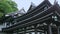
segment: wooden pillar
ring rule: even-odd
[[[17,34],[19,33],[17,32],[16,32]]]
[[[58,34],[59,34],[59,27],[57,27]]]
[[[14,34],[12,33],[6,33],[9,34]]]
[[[45,32],[44,30],[44,34],[47,34],[46,30]]]
[[[20,33],[18,33],[19,29],[16,29],[16,33],[18,34]]]
[[[50,24],[46,26],[48,26],[48,29],[47,34],[52,34],[51,24],[50,26]]]
[[[31,34],[31,32],[28,33]]]
[[[39,33],[42,34],[42,32]]]
[[[24,33],[22,34],[26,34],[26,28],[24,28]]]
[[[58,23],[56,24],[57,28],[57,34],[60,34],[59,31],[59,27]]]
[[[13,34],[13,32],[7,32],[7,34]]]
[[[35,25],[35,34],[37,34],[37,29],[36,26],[38,25]]]
[[[45,26],[44,29],[44,34],[47,34],[47,31]]]

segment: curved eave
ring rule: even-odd
[[[40,8],[45,4],[47,4],[49,7],[53,5],[48,1],[44,1],[35,8],[28,13],[25,14],[17,18],[18,19],[24,17],[29,14],[35,11]]]
[[[43,17],[37,19],[29,22],[27,22],[28,24],[31,23],[32,24],[32,22],[33,22],[34,24],[37,23],[39,20],[43,20],[39,22],[45,21],[45,18],[48,20],[48,19],[51,19],[51,17],[48,16],[51,16],[53,14],[53,10],[52,9],[53,9],[53,6],[46,10],[40,13],[39,13],[40,16],[44,15]],[[4,31],[11,30],[12,29],[18,28],[22,26],[23,27],[24,25],[23,25],[25,21],[28,21],[26,20],[18,23],[18,24],[14,25],[5,29]],[[40,15],[41,13],[42,15]],[[46,17],[48,17],[47,19]],[[20,23],[23,23],[23,24]],[[25,23],[26,26],[26,23]],[[35,22],[35,21],[37,21]],[[20,26],[18,27],[18,26]],[[49,12],[48,11],[49,11]],[[47,13],[47,14],[46,14]],[[45,15],[44,14],[45,14]],[[47,15],[47,16],[46,15]],[[37,16],[36,17],[37,17]],[[34,18],[34,17],[33,17]],[[21,25],[20,25],[21,24]]]
[[[53,6],[48,9],[37,14],[28,18],[21,21],[19,22],[22,23],[20,22],[24,22],[28,20],[32,19],[36,17],[38,18],[39,15],[39,19],[40,18],[54,11],[52,10],[53,8]],[[49,12],[48,13],[48,11],[49,11]]]
[[[43,22],[48,20],[52,18],[48,16],[52,16],[53,13],[52,13],[46,16],[42,17],[42,19],[40,18],[27,23],[20,25],[10,28],[6,28],[2,30],[5,31],[7,31],[14,30],[18,28],[25,27],[31,25],[38,23],[41,23],[42,25]]]
[[[44,22],[45,20],[52,19],[51,17],[55,12],[56,11],[52,11],[56,9],[57,12],[59,12],[59,7],[55,5],[52,6],[48,8],[48,9],[43,11],[39,13],[38,14],[42,17],[39,18],[26,23],[23,22],[28,21],[26,19],[22,21],[17,24],[10,27],[4,29],[4,31],[13,30],[22,26],[22,27],[33,24]],[[33,17],[28,19],[29,20],[33,18],[35,17],[31,16]],[[38,16],[36,13],[37,16],[33,15],[36,17]],[[42,16],[43,14],[43,18]],[[58,9],[58,10],[57,11],[57,9]],[[56,13],[56,14],[57,14],[58,13]],[[42,15],[41,16],[41,14],[42,14]],[[45,14],[45,15],[44,16],[44,14]],[[46,15],[47,15],[47,16],[46,17]],[[22,24],[21,25],[21,23],[22,23]]]

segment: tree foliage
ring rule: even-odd
[[[0,17],[6,14],[19,10],[17,8],[17,5],[14,1],[10,0],[0,0]]]

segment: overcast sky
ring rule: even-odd
[[[44,1],[45,0],[12,0],[15,1],[17,3],[19,11],[21,8],[24,8],[26,12],[27,11],[31,4],[32,1],[36,6],[40,4],[40,3]],[[54,1],[55,0],[49,0],[51,4],[52,3],[53,5]],[[60,4],[60,0],[57,0],[59,4]]]

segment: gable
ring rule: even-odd
[[[48,8],[49,7],[53,5],[47,0],[44,0],[42,3],[37,6],[37,9],[40,8],[44,9],[43,10]]]
[[[51,6],[53,5],[47,0],[44,0],[44,1],[37,6],[36,5],[33,9],[32,7],[34,6],[32,4],[28,10],[28,12],[31,12],[40,8],[41,8],[42,12],[45,8],[46,9]],[[32,10],[31,11],[31,9],[32,9]]]
[[[29,13],[30,10],[34,10],[32,9],[36,8],[36,6],[32,1],[31,4],[28,10]]]

